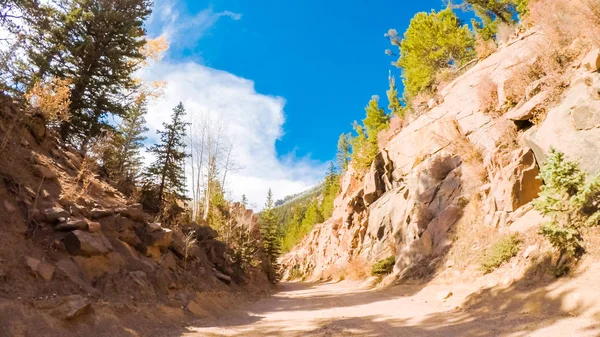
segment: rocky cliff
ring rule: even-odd
[[[143,211],[141,205],[130,202],[106,181],[77,151],[59,142],[57,137],[33,116],[25,117],[18,103],[3,95],[0,99],[0,151],[3,159],[0,165],[0,300],[0,336],[33,336],[106,335],[115,336],[150,335],[181,335],[184,322],[201,317],[209,317],[223,312],[241,299],[267,292],[269,287],[265,272],[254,266],[244,270],[234,260],[231,247],[217,239],[217,233],[208,226],[184,223],[168,228],[154,221],[152,216]],[[257,216],[238,203],[230,206],[232,226],[248,228],[249,240],[260,240]],[[182,207],[174,203],[171,208]]]
[[[370,266],[377,261],[391,256],[395,257],[394,276],[403,275],[422,261],[433,261],[447,253],[455,238],[457,224],[469,220],[482,228],[492,228],[498,231],[523,231],[538,225],[542,218],[529,204],[538,194],[542,182],[537,179],[539,166],[550,147],[555,147],[593,174],[600,169],[597,155],[600,145],[600,75],[598,71],[599,51],[594,49],[567,70],[569,81],[557,103],[550,104],[544,121],[536,120],[537,109],[548,102],[547,96],[552,94],[540,88],[539,82],[530,84],[524,98],[513,107],[505,104],[510,78],[514,69],[536,61],[541,44],[546,43],[542,34],[532,30],[506,43],[494,54],[476,64],[443,89],[439,95],[430,101],[425,112],[415,117],[387,142],[364,177],[360,177],[350,168],[342,178],[341,191],[335,203],[336,207],[333,217],[318,226],[291,252],[281,259],[289,277],[301,275],[309,279],[329,278],[341,275],[352,265],[357,263]],[[486,113],[488,103],[478,92],[485,81],[490,79],[494,87],[496,104],[505,107],[501,114]]]

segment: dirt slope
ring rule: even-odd
[[[600,292],[596,286],[597,266],[589,265],[585,272],[570,279],[549,279],[543,287],[528,288],[526,279],[503,286],[487,287],[478,283],[456,284],[433,283],[425,285],[404,285],[380,291],[366,290],[353,283],[285,283],[281,285],[281,291],[274,296],[217,319],[199,321],[197,327],[190,327],[182,336],[192,337],[209,336],[415,336],[584,336],[600,336],[600,307],[597,303],[600,298]],[[449,292],[453,293],[444,301]]]

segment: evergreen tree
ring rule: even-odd
[[[241,202],[243,206],[244,204],[244,207],[247,207],[248,203],[248,200],[245,194],[242,195],[242,199]]]
[[[396,88],[395,79],[390,73],[389,80],[389,90],[386,91],[389,104],[388,109],[390,110],[391,114],[399,117],[403,119],[405,114],[405,110],[401,103],[399,98],[397,89]]]
[[[161,210],[165,195],[168,194],[180,199],[186,199],[185,194],[185,176],[184,167],[186,155],[184,149],[186,145],[184,140],[188,123],[184,122],[185,110],[183,104],[179,103],[173,110],[172,118],[170,123],[163,123],[164,130],[157,132],[160,136],[160,143],[154,145],[149,148],[149,152],[153,154],[156,159],[149,167],[147,171],[147,180],[145,187],[149,192],[155,190],[155,206],[149,208],[159,211]]]
[[[133,106],[128,109],[126,114],[118,126],[111,140],[111,143],[103,155],[104,168],[108,171],[109,176],[116,184],[119,190],[129,195],[139,176],[143,163],[141,154],[141,150],[144,146],[143,143],[146,138],[143,134],[149,130],[146,126],[145,116],[147,112],[146,103],[144,100],[138,100]]]
[[[516,22],[517,14],[524,15],[527,13],[528,0],[465,0],[466,4],[470,6],[475,13],[482,21],[472,20],[473,26],[479,36],[486,40],[494,39],[498,30],[499,23],[509,24],[513,24]]]
[[[363,121],[363,124],[366,130],[367,134],[367,138],[372,141],[377,141],[377,137],[379,132],[387,128],[389,121],[389,116],[385,113],[384,109],[379,106],[379,96],[373,96],[365,109],[366,113],[366,117]]]
[[[315,224],[322,223],[324,219],[319,206],[318,199],[314,197],[308,206],[304,218],[301,223],[302,233],[308,233],[313,228]]]
[[[387,35],[393,44],[400,48],[400,57],[395,64],[402,69],[402,74],[405,90],[404,94],[405,100],[409,101],[422,91],[434,91],[433,85],[436,74],[443,69],[460,67],[475,57],[474,49],[475,39],[468,26],[463,24],[450,7],[438,12],[433,11],[429,13],[423,12],[417,13],[412,19],[403,39],[399,39],[395,31],[391,30]]]
[[[348,167],[351,155],[350,151],[351,145],[351,138],[352,138],[350,134],[341,134],[338,140],[337,151],[337,163],[342,171],[346,171]]]
[[[141,51],[145,43],[143,23],[151,14],[151,0],[62,0],[46,2],[28,1],[36,5],[27,6],[26,16],[31,29],[27,31],[29,44],[27,54],[35,69],[34,79],[41,80],[51,76],[70,80],[72,84],[70,99],[71,119],[63,123],[61,130],[62,137],[77,143],[84,152],[90,141],[102,134],[103,130],[112,128],[107,118],[110,115],[122,116],[126,115],[127,93],[135,89],[137,85],[132,76],[145,59]]]
[[[352,157],[353,167],[360,173],[364,173],[370,166],[379,150],[378,145],[378,136],[379,132],[387,128],[389,124],[389,117],[379,105],[377,96],[373,96],[369,103],[365,109],[366,113],[366,117],[363,121],[363,126],[355,122],[353,127],[358,135],[352,139]]]
[[[278,261],[278,258],[281,252],[280,244],[278,236],[278,228],[277,219],[273,210],[273,202],[274,204],[271,188],[268,191],[265,207],[261,214],[261,233],[263,238],[264,250],[268,258],[268,268],[267,273],[269,280],[273,283],[277,283],[280,278],[280,269]]]
[[[339,176],[336,171],[332,161],[325,179],[325,183],[323,191],[323,198],[321,204],[322,217],[327,220],[333,214],[334,206],[334,201],[337,196],[340,187],[339,180]]]

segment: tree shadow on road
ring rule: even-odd
[[[561,334],[567,336],[600,336],[600,325],[593,318],[576,320],[578,316],[589,311],[590,306],[576,300],[572,290],[564,290],[556,286],[557,279],[548,274],[552,261],[547,257],[530,266],[522,277],[508,286],[496,286],[482,289],[469,295],[458,307],[430,314],[399,317],[396,313],[377,315],[359,315],[328,319],[314,319],[309,327],[294,323],[294,311],[299,310],[308,311],[328,308],[358,305],[365,302],[364,298],[369,298],[370,303],[392,300],[399,297],[389,297],[383,292],[378,296],[368,296],[363,292],[342,294],[320,295],[313,297],[286,297],[295,293],[286,291],[285,296],[276,299],[276,304],[253,310],[254,318],[249,318],[248,324],[259,322],[261,316],[274,311],[290,312],[289,320],[285,317],[281,320],[245,327],[243,334],[228,334],[227,336],[368,336],[372,337],[397,336],[423,337],[428,336],[506,336],[515,337],[528,336],[536,330],[542,336]],[[289,289],[301,292],[309,289],[310,285],[300,284],[291,284]],[[224,336],[219,334],[191,334],[183,336]],[[412,299],[405,302],[398,302],[398,305],[410,305]],[[544,330],[556,324],[562,327],[554,326],[551,331]],[[322,290],[327,292],[327,284]]]

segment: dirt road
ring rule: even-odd
[[[498,289],[474,289],[473,285],[448,285],[402,286],[380,291],[365,290],[349,283],[303,284],[299,283],[284,283],[280,285],[281,291],[269,298],[236,310],[225,317],[218,317],[201,321],[181,336],[190,337],[213,336],[414,336],[507,336],[511,337],[532,336],[600,336],[599,316],[587,304],[596,300],[583,300],[579,294],[561,285],[552,285],[527,291],[514,286]]]

